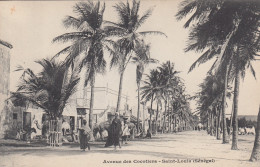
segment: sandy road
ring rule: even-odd
[[[207,135],[205,131],[189,131],[173,134],[159,134],[151,139],[143,139],[135,141],[131,141],[126,145],[116,151],[114,151],[112,147],[108,148],[104,148],[104,142],[92,143],[91,151],[81,152],[79,150],[78,145],[67,145],[60,148],[40,147],[8,147],[4,146],[0,147],[0,167],[51,167],[74,167],[97,166],[101,167],[128,166],[193,166],[218,166],[222,167],[229,166],[235,167],[240,166],[260,166],[260,163],[253,163],[248,161],[253,145],[254,136],[239,136],[239,150],[231,150],[231,144],[221,144],[221,140],[216,140],[214,136]]]

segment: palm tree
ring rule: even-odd
[[[173,95],[173,92],[171,96],[171,101],[170,101],[172,109],[171,113],[170,114],[170,132],[171,130],[171,125],[173,121],[175,122],[174,127],[175,129],[176,127],[176,121],[178,116],[179,118],[182,130],[184,130],[184,126],[186,129],[186,122],[188,122],[192,121],[190,118],[191,114],[188,100],[187,99],[188,96],[184,93],[185,89],[184,90],[184,85],[180,84],[182,85],[178,85],[178,88]]]
[[[118,113],[120,106],[123,80],[124,72],[130,60],[134,57],[133,52],[135,52],[138,45],[142,45],[142,38],[147,35],[152,34],[166,35],[161,32],[157,31],[150,31],[138,32],[138,30],[145,21],[149,18],[152,13],[152,9],[147,10],[142,16],[139,15],[140,1],[133,0],[131,8],[128,1],[125,3],[120,2],[114,6],[115,9],[119,16],[119,20],[117,23],[111,22],[106,22],[110,24],[107,29],[114,31],[112,32],[117,32],[119,39],[113,44],[115,52],[112,53],[112,57],[110,65],[111,67],[116,66],[118,67],[120,75],[119,89],[118,94],[117,106],[116,110]]]
[[[166,116],[167,108],[167,102],[168,104],[168,118],[169,128],[170,126],[170,119],[169,106],[170,96],[175,94],[175,93],[179,91],[180,78],[176,75],[180,72],[174,70],[174,63],[171,63],[170,61],[166,61],[168,62],[164,63],[159,67],[158,68],[160,72],[161,78],[161,84],[162,86],[160,90],[161,93],[160,94],[162,98],[163,100],[164,98],[165,108],[165,114]],[[166,121],[166,119],[163,120]]]
[[[77,3],[74,7],[74,11],[77,16],[76,17],[68,16],[64,19],[63,23],[66,28],[70,27],[74,28],[77,32],[66,33],[57,37],[53,39],[53,42],[67,42],[69,41],[73,43],[56,54],[57,57],[61,54],[68,54],[66,60],[67,66],[71,66],[73,68],[78,59],[80,69],[85,68],[87,69],[85,75],[85,86],[87,86],[90,81],[91,91],[90,103],[89,118],[89,125],[92,129],[93,115],[94,93],[95,82],[95,78],[98,73],[104,74],[106,67],[106,62],[104,58],[104,49],[111,50],[108,45],[112,42],[108,38],[115,34],[112,30],[103,25],[103,16],[105,9],[105,4],[101,5],[99,1],[95,3],[90,1],[86,2],[81,2]],[[79,57],[83,54],[83,58]]]
[[[259,109],[257,121],[256,133],[255,138],[254,145],[250,159],[250,161],[259,161],[260,159],[260,106]]]
[[[146,102],[149,101],[151,101],[150,110],[150,115],[149,130],[151,131],[152,126],[151,124],[151,120],[153,113],[153,104],[155,97],[158,92],[159,89],[161,88],[159,84],[160,79],[160,75],[158,70],[156,69],[154,69],[150,71],[150,75],[147,75],[147,78],[145,82],[144,80],[144,85],[145,86],[141,87],[141,95],[143,96],[140,98]]]
[[[67,103],[69,98],[75,91],[76,86],[79,80],[77,76],[77,71],[72,71],[71,75],[67,77],[66,69],[66,65],[63,63],[59,63],[52,60],[48,60],[44,59],[36,62],[43,68],[39,74],[35,74],[31,69],[25,69],[20,66],[16,71],[23,71],[22,77],[20,78],[21,82],[16,92],[12,92],[10,97],[15,104],[26,104],[30,103],[42,109],[48,115],[51,120],[56,120],[62,117],[63,110]]]
[[[138,98],[138,102],[137,119],[137,133],[139,133],[139,124],[140,106],[140,85],[144,71],[145,67],[149,64],[152,63],[156,63],[157,61],[157,60],[150,58],[150,54],[149,49],[150,51],[150,45],[145,45],[143,42],[142,45],[138,45],[135,50],[136,56],[132,58],[134,63],[136,64],[136,80],[137,86]]]
[[[202,51],[207,47],[207,51],[202,54],[197,61],[192,64],[190,71],[195,68],[197,64],[203,63],[211,59],[215,56],[218,56],[218,58],[213,65],[211,69],[216,68],[216,63],[218,66],[220,63],[225,70],[224,86],[224,90],[222,102],[223,103],[222,107],[223,127],[223,143],[228,143],[226,136],[227,133],[226,128],[225,112],[226,94],[228,74],[231,57],[229,54],[225,54],[229,43],[233,34],[237,30],[237,26],[233,24],[233,17],[227,17],[227,19],[218,19],[223,18],[223,14],[226,18],[226,15],[230,16],[229,14],[230,10],[226,10],[220,7],[223,5],[221,1],[215,1],[213,2],[205,0],[195,0],[189,2],[184,0],[183,6],[176,15],[178,19],[182,19],[196,7],[196,11],[191,17],[185,24],[184,26],[187,27],[190,25],[191,21],[197,20],[197,25],[192,28],[189,39],[190,43],[186,50],[187,51],[191,50]],[[226,31],[219,31],[219,29],[224,30]],[[224,58],[227,61],[223,61]]]
[[[222,79],[223,77],[221,71],[219,71],[219,73],[214,75],[209,73],[202,84],[200,84],[200,88],[201,88],[200,92],[197,94],[198,102],[198,108],[203,116],[207,115],[208,116],[213,115],[218,117],[217,124],[217,128],[216,126],[217,132],[217,139],[221,139],[219,137],[220,119],[221,109],[223,104],[222,104],[224,89],[224,83]],[[227,96],[228,97],[230,97],[231,96],[230,87],[228,87]]]
[[[244,78],[246,69],[249,68],[255,78],[255,72],[251,63],[251,62],[255,60],[255,56],[257,56],[260,49],[260,34],[259,30],[260,24],[259,20],[260,16],[260,6],[259,2],[252,1],[245,3],[239,4],[239,16],[241,20],[237,32],[234,36],[236,43],[234,43],[234,58],[231,65],[232,70],[231,75],[234,79],[234,95],[233,104],[234,108],[233,113],[233,118],[232,122],[233,130],[232,145],[231,149],[237,150],[238,126],[238,122],[237,118],[238,112],[238,103],[239,93],[240,77]]]
[[[190,34],[190,44],[186,51],[193,50],[202,51],[206,48],[208,48],[206,52],[191,66],[191,70],[198,64],[203,63],[217,55],[218,57],[214,64],[212,69],[225,69],[225,84],[222,103],[222,112],[224,132],[223,135],[223,143],[226,143],[226,131],[225,110],[227,82],[232,66],[232,64],[236,58],[236,51],[241,42],[248,38],[250,35],[252,42],[258,41],[253,37],[258,37],[259,31],[258,32],[259,22],[259,4],[256,0],[250,1],[237,1],[221,0],[217,1],[198,0],[184,1],[177,15],[178,20],[184,17],[195,8],[195,12],[190,19],[186,22],[185,27],[188,27],[192,21],[196,20],[197,21]],[[255,54],[257,49],[255,47],[251,56]],[[232,149],[237,149],[236,144],[232,145]],[[237,116],[236,111],[234,111],[234,119]],[[235,121],[233,121],[235,129],[237,128]],[[247,62],[250,62],[251,58],[247,58]],[[250,25],[250,28],[247,28],[246,25]],[[237,135],[236,130],[233,136]],[[252,46],[256,46],[259,48],[259,44]],[[235,140],[231,142],[235,144]],[[232,138],[236,140],[236,137]]]

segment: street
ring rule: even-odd
[[[129,141],[128,144],[123,145],[122,148],[115,151],[113,147],[104,148],[104,142],[97,142],[91,143],[91,151],[80,152],[78,144],[65,145],[59,148],[41,147],[22,147],[0,146],[0,166],[3,167],[56,167],[60,166],[65,167],[102,166],[112,167],[115,166],[223,166],[259,166],[259,164],[250,162],[248,161],[253,147],[254,135],[243,135],[239,136],[239,150],[231,150],[231,144],[221,144],[222,140],[216,140],[214,136],[207,135],[205,131],[188,131],[171,134],[159,134],[151,138],[153,139],[135,139],[135,141]]]

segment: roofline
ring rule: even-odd
[[[11,49],[14,47],[9,43],[0,39],[0,44],[1,44]]]

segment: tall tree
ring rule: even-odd
[[[259,105],[259,109],[257,121],[256,133],[255,138],[254,145],[250,159],[250,161],[260,161],[260,107]]]
[[[16,105],[29,103],[34,105],[42,109],[48,115],[51,120],[56,120],[61,118],[64,109],[67,103],[70,96],[75,92],[77,83],[78,83],[79,79],[77,76],[78,72],[74,70],[69,76],[66,72],[66,67],[64,63],[44,59],[36,62],[43,68],[39,74],[35,74],[30,68],[25,69],[20,66],[16,71],[23,71],[23,74],[19,81],[21,81],[16,92],[12,92],[10,97]]]
[[[114,45],[114,51],[115,51],[112,55],[111,64],[110,62],[111,67],[117,66],[119,70],[120,78],[118,96],[116,112],[120,112],[119,111],[121,100],[122,89],[124,72],[129,62],[134,56],[135,49],[137,46],[142,44],[142,40],[145,35],[154,34],[165,35],[161,32],[157,31],[147,31],[139,32],[138,30],[146,20],[150,17],[152,13],[152,9],[147,10],[142,16],[139,15],[140,11],[139,12],[140,6],[140,1],[133,0],[131,8],[128,1],[125,3],[120,2],[114,6],[115,9],[119,16],[119,20],[117,23],[111,22],[107,22],[110,23],[109,29],[117,33],[119,38]]]
[[[145,67],[149,64],[152,63],[156,63],[157,61],[157,60],[150,58],[150,45],[146,45],[143,43],[140,45],[139,45],[135,48],[136,56],[132,58],[134,63],[136,64],[136,81],[137,85],[138,101],[137,119],[137,133],[139,133],[139,124],[140,106],[140,86],[141,82]]]
[[[237,31],[234,35],[235,41],[233,45],[234,54],[231,68],[231,75],[234,79],[234,95],[233,104],[234,108],[233,113],[233,119],[232,124],[233,130],[232,145],[231,149],[235,150],[238,149],[237,143],[238,133],[238,122],[237,118],[238,112],[239,87],[240,83],[240,78],[244,79],[246,72],[247,67],[251,72],[255,78],[255,72],[251,63],[251,62],[255,60],[255,56],[257,56],[260,50],[260,34],[259,30],[260,24],[260,3],[257,1],[249,1],[247,2],[243,2],[237,3],[237,17],[241,20]]]
[[[171,116],[169,108],[170,100],[172,100],[171,96],[172,97],[177,97],[173,95],[176,95],[180,90],[180,78],[176,75],[180,72],[178,71],[176,71],[174,67],[174,63],[171,63],[170,61],[166,61],[168,62],[164,63],[160,66],[158,68],[160,72],[161,77],[161,83],[160,94],[162,99],[164,99],[165,109],[165,115],[168,115],[168,127],[170,127],[170,120]],[[168,104],[168,114],[166,113],[167,111],[167,102]],[[167,120],[165,119],[164,119],[165,121]]]
[[[153,111],[153,104],[156,94],[158,94],[158,92],[160,88],[159,81],[160,83],[160,75],[158,70],[156,69],[152,69],[154,70],[151,70],[149,75],[147,75],[147,78],[145,82],[144,80],[144,85],[145,86],[141,87],[141,95],[143,96],[140,98],[146,102],[149,101],[151,101],[150,110],[150,116],[149,129],[151,132],[152,128],[152,115],[154,114]]]
[[[59,56],[61,54],[67,54],[66,60],[68,68],[70,65],[73,69],[75,63],[79,62],[80,71],[82,68],[86,68],[85,79],[85,85],[86,87],[90,81],[91,91],[90,103],[89,116],[89,125],[92,129],[93,119],[94,90],[95,84],[95,78],[98,73],[103,74],[106,68],[106,62],[104,58],[104,49],[111,51],[109,46],[112,42],[108,37],[115,35],[114,31],[103,25],[103,16],[105,9],[105,4],[101,5],[99,1],[97,2],[87,1],[89,2],[79,2],[72,8],[77,17],[68,16],[64,19],[63,23],[66,28],[74,28],[77,32],[66,33],[57,37],[53,39],[53,42],[71,42],[72,44],[64,49],[57,53],[55,57]]]
[[[190,25],[191,21],[196,21],[196,25],[192,29],[190,35],[190,40],[191,42],[186,50],[186,51],[193,50],[202,51],[207,48],[206,52],[191,66],[191,70],[198,64],[203,63],[217,55],[218,58],[213,65],[213,68],[218,69],[222,68],[225,69],[225,84],[222,103],[222,112],[224,133],[223,134],[223,143],[227,143],[226,134],[225,111],[226,91],[229,74],[235,59],[235,48],[247,35],[241,31],[243,31],[249,34],[255,34],[250,37],[259,36],[256,33],[259,26],[259,4],[256,0],[248,1],[240,1],[220,0],[216,1],[200,0],[194,0],[192,1],[185,1],[181,4],[183,5],[177,14],[177,18],[181,19],[184,17],[194,9],[195,11],[194,13],[186,23],[184,26],[187,27]],[[250,25],[247,23],[251,23],[250,28],[246,28],[245,25]],[[236,149],[236,147],[232,145],[232,149]],[[234,128],[236,125],[234,123]],[[235,135],[237,133],[232,133]]]
[[[200,91],[197,95],[198,101],[198,111],[199,109],[202,116],[208,115],[207,116],[211,115],[213,111],[218,111],[213,113],[215,116],[218,112],[218,123],[216,129],[217,127],[217,133],[219,132],[220,122],[220,116],[222,108],[222,103],[224,88],[224,83],[222,79],[223,77],[221,72],[219,70],[219,73],[214,75],[209,73],[202,84],[200,84]],[[232,96],[231,95],[230,90],[232,88],[228,87],[227,96],[228,97]],[[219,135],[216,136],[219,137]]]

